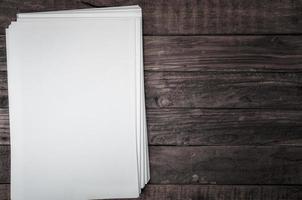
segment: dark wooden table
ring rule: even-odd
[[[151,173],[151,181],[140,198],[151,200],[170,199],[233,200],[302,200],[302,0],[296,0],[141,0],[43,0],[0,0],[0,184],[0,200],[9,200],[10,166],[10,151],[5,44],[5,28],[14,19],[17,12],[39,11],[139,4],[143,8],[144,26],[144,48],[146,97]]]

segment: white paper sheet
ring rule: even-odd
[[[62,199],[129,198],[137,197],[142,187],[149,181],[149,170],[147,156],[147,143],[142,70],[142,46],[141,21],[125,12],[122,16],[106,18],[102,15],[96,17],[92,17],[86,13],[84,17],[74,16],[67,19],[63,16],[57,16],[56,20],[45,18],[35,15],[36,20],[29,20],[35,18],[30,14],[18,15],[18,22],[10,26],[7,36],[8,56],[8,71],[10,110],[10,118],[12,137],[12,199]]]
[[[131,16],[135,14],[137,15],[136,18],[137,34],[136,38],[141,40],[136,40],[137,46],[136,44],[137,51],[142,51],[143,48],[142,43],[142,28],[141,11],[138,6],[123,6],[125,7],[105,8],[83,9],[64,11],[38,12],[40,13],[26,13],[18,15],[18,21],[26,21],[39,19],[40,20],[46,20],[45,23],[51,20],[57,19],[58,20],[66,19],[66,15],[69,16],[68,14],[73,13],[77,13],[77,18],[85,18],[90,17],[92,12],[97,12],[104,11],[112,13],[107,16],[105,12],[102,12],[102,17],[112,17],[113,10],[116,17],[121,17],[119,12],[122,11],[124,12],[122,16],[129,15],[129,11],[132,12]],[[144,128],[146,121],[144,101],[144,97],[143,82],[141,84],[139,80],[140,79],[144,80],[139,75],[139,71],[143,72],[143,53],[140,58],[141,62],[137,69],[138,74],[137,77],[137,96],[141,95],[141,101],[137,100],[137,112],[138,110],[137,117],[141,116],[140,125],[138,124],[137,131],[142,134],[137,134],[138,138],[139,158],[140,160],[139,173],[142,179],[141,182],[141,188],[143,188],[150,178],[149,171],[149,164],[147,164],[147,142],[146,144],[147,134],[146,127]],[[55,13],[55,19],[53,17]],[[140,29],[140,33],[138,32]],[[140,45],[137,44],[140,43]]]
[[[70,18],[70,13],[77,14],[75,18],[84,18],[91,17],[91,13],[96,13],[99,15],[101,14],[102,17],[112,17],[114,12],[114,17],[122,17],[127,16],[127,17],[135,15],[136,23],[137,37],[136,46],[137,50],[142,52],[143,48],[142,43],[142,30],[141,9],[137,6],[125,6],[123,7],[104,8],[84,9],[61,11],[40,12],[36,13],[26,13],[18,14],[18,22],[23,21],[38,20],[46,20],[45,23],[46,23],[50,20],[58,19],[57,20],[67,19]],[[142,80],[142,83],[139,79],[143,80],[143,53],[138,57],[136,56],[139,63],[140,59],[140,64],[137,68],[137,84],[136,82],[137,90],[137,98],[142,98],[137,100],[137,118],[141,118],[138,122],[137,130],[139,133],[137,134],[138,138],[139,158],[140,160],[139,173],[141,177],[141,189],[149,181],[150,177],[149,168],[149,164],[146,164],[148,159],[147,154],[147,136],[146,121],[144,101],[145,101],[143,88],[144,84]],[[120,11],[123,11],[122,15],[121,15]],[[103,13],[97,13],[101,11]],[[142,75],[140,76],[140,72]]]

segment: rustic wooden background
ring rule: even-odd
[[[142,199],[154,200],[167,199],[240,200],[302,200],[302,0],[141,0],[27,0],[0,0],[0,158],[0,200],[9,200],[10,166],[9,126],[4,29],[14,19],[17,12],[38,11],[83,8],[97,6],[115,6],[139,4],[143,8],[144,26],[144,46],[146,98],[151,169],[151,181],[142,194]]]

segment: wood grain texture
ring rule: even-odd
[[[163,184],[302,184],[302,147],[268,146],[257,147],[247,146],[234,146],[230,147],[220,146],[208,146],[204,147],[200,146],[192,147],[150,146],[150,153],[151,177],[150,182],[156,184],[160,183]]]
[[[282,1],[258,0],[245,1],[237,0],[228,1],[220,0],[192,0],[188,1],[178,0],[169,0],[151,1],[145,0],[141,5],[144,12],[144,26],[145,34],[159,35],[166,34],[242,34],[247,33],[251,34],[268,33],[294,33],[301,32],[302,25],[301,15],[302,2],[298,1],[280,0]],[[100,0],[97,2],[103,2]]]
[[[0,200],[10,200],[10,185],[8,184],[0,184]]]
[[[145,70],[160,71],[275,71],[287,71],[285,72],[293,71],[295,72],[302,71],[302,36],[189,36],[144,36],[144,58]]]
[[[1,71],[0,69],[0,109],[4,108],[8,108],[8,89],[7,76],[7,72],[5,71]]]
[[[5,39],[6,40],[4,35],[0,35],[0,71],[4,71],[7,70],[6,63],[6,43]]]
[[[294,33],[302,33],[302,27],[301,13],[302,5],[302,1],[282,0],[275,1],[269,0],[252,0],[248,1],[234,0],[230,1],[220,0],[190,0],[186,1],[180,0],[159,0],[155,1],[147,0],[72,0],[49,0],[45,1],[39,0],[27,0],[23,1],[11,0],[2,0],[0,6],[0,33],[4,33],[4,28],[14,19],[17,12],[41,11],[50,10],[69,9],[89,7],[88,4],[101,7],[106,6],[118,6],[139,4],[143,8],[144,30],[144,34],[151,35],[175,35],[179,34],[183,35],[200,34],[262,34],[283,33],[287,34]],[[86,2],[85,4],[80,2]]]
[[[0,107],[0,145],[6,145],[10,144],[10,135],[9,118],[9,114],[8,109],[1,109]]]
[[[162,185],[148,185],[143,191],[140,199],[145,200],[210,200],[298,200],[302,199],[302,186],[253,186],[223,185]]]
[[[7,28],[11,21],[15,20],[16,19],[16,15],[19,5],[19,1],[17,0],[1,0],[0,3],[0,34],[5,34],[5,28]]]
[[[302,73],[260,73],[218,72],[214,73],[198,72],[147,72],[145,75],[146,99],[146,104],[148,108],[198,108],[302,108]]]
[[[10,183],[10,146],[4,146],[0,145],[0,184],[6,183]]]
[[[223,110],[225,109],[147,109],[147,116],[149,140],[149,144],[154,145],[285,145],[302,145],[302,112],[295,110],[265,110],[243,109]]]

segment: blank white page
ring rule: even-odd
[[[137,33],[136,40],[137,45],[136,46],[137,50],[136,55],[137,62],[136,63],[136,73],[137,71],[136,80],[136,95],[138,99],[136,103],[137,107],[137,138],[139,165],[139,175],[141,178],[141,188],[143,188],[149,179],[149,167],[147,163],[147,140],[146,122],[145,107],[145,98],[144,94],[143,69],[143,57],[142,50],[143,52],[142,39],[142,22],[141,17],[136,17],[136,29]],[[37,21],[37,20],[44,21],[44,23],[48,23],[49,20],[61,20],[68,19],[71,14],[77,14],[72,17],[80,18],[84,18],[91,17],[91,13],[97,13],[93,16],[96,17],[101,13],[101,17],[108,16],[112,16],[113,12],[116,17],[122,15],[141,15],[141,10],[139,6],[135,5],[133,6],[111,7],[102,8],[84,9],[71,10],[42,12],[28,13],[23,13],[19,14],[17,19],[18,23],[22,22]]]
[[[8,74],[11,132],[12,142],[12,167],[11,171],[12,199],[17,200],[40,199],[44,200],[110,198],[130,198],[137,197],[139,193],[138,161],[136,145],[135,63],[135,20],[131,18],[113,19],[71,19],[46,23],[40,22],[24,22],[10,28],[8,32]]]
[[[111,13],[113,12],[118,13],[125,12],[129,13],[130,12],[128,11],[133,12],[141,13],[141,9],[140,6],[136,5],[130,5],[132,6],[127,6],[109,7],[91,8],[77,9],[65,10],[49,11],[37,12],[21,13],[17,14],[18,19],[19,18],[36,17],[48,17],[52,15],[53,14],[61,14],[80,13],[101,13],[99,12],[106,13]],[[50,14],[52,14],[51,15],[47,15]]]

